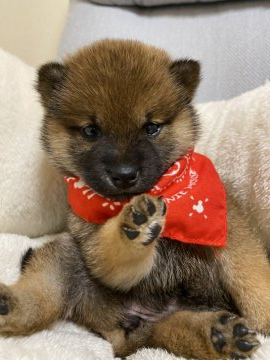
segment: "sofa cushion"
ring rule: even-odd
[[[63,184],[63,179],[51,166],[47,161],[41,148],[40,137],[40,130],[43,113],[36,90],[34,89],[36,77],[35,69],[27,65],[17,58],[0,49],[0,172],[1,176],[0,187],[0,232],[7,232],[27,235],[33,237],[61,230],[64,226],[65,202],[65,188]]]
[[[201,116],[202,132],[201,138],[197,146],[197,150],[211,157],[228,190],[232,193],[242,208],[243,212],[250,218],[252,224],[258,230],[270,249],[269,239],[270,229],[270,115],[270,82],[267,82],[265,85],[227,101],[215,102],[199,105],[198,110]]]

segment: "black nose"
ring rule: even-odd
[[[117,165],[113,166],[107,171],[110,177],[110,178],[114,185],[120,188],[127,188],[135,185],[138,179],[139,175],[139,170],[137,166],[131,165],[123,164],[121,165]]]

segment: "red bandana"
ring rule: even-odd
[[[226,196],[224,188],[216,171],[210,160],[206,157],[200,154],[191,151],[172,165],[167,172],[163,175],[155,186],[147,193],[153,196],[162,196],[167,206],[166,222],[162,236],[165,237],[187,243],[214,246],[225,246],[227,234],[226,205]],[[119,213],[126,202],[113,201],[103,197],[95,192],[85,184],[83,180],[77,177],[66,177],[66,181],[68,186],[68,197],[69,203],[74,213],[88,222],[99,224],[103,224],[111,217],[115,216]]]

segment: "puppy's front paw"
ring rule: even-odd
[[[131,203],[127,204],[123,209],[121,215],[121,231],[125,238],[129,240],[134,242],[139,243],[145,246],[152,244],[160,235],[163,229],[164,223],[165,222],[166,206],[162,198],[157,198],[146,195],[141,195],[134,197]]]
[[[229,313],[225,313],[221,316],[217,314],[217,318],[211,329],[211,341],[212,345],[216,352],[222,356],[226,356],[234,360],[242,359],[246,359],[253,354],[260,344],[256,336],[256,332],[248,328],[248,327],[244,319],[240,318],[237,316]]]

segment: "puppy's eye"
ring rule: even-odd
[[[149,137],[154,137],[158,136],[159,132],[160,133],[162,125],[161,127],[161,125],[156,123],[150,122],[151,123],[147,123],[144,127],[146,132]]]
[[[100,136],[100,130],[98,126],[93,124],[90,124],[86,126],[81,129],[83,136],[90,140],[93,140]]]

